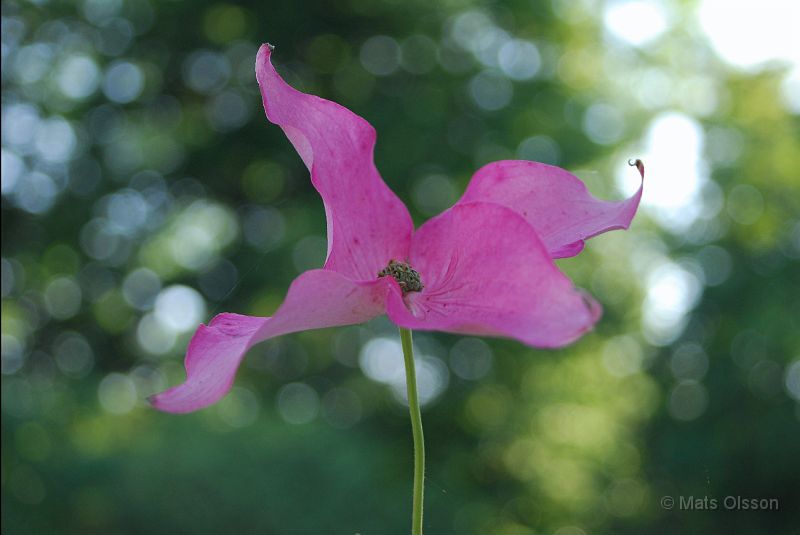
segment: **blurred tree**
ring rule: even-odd
[[[234,3],[130,0],[7,1],[2,5],[2,524],[9,532],[394,533],[407,529],[411,476],[410,432],[393,373],[403,364],[396,332],[388,322],[284,337],[253,349],[232,393],[216,407],[185,417],[156,414],[142,399],[182,378],[181,355],[195,326],[222,310],[268,315],[298,272],[321,264],[325,254],[323,211],[302,164],[279,130],[264,120],[252,67],[259,42],[271,41],[282,73],[297,87],[348,106],[378,129],[376,161],[384,177],[421,222],[456,200],[479,165],[502,158],[534,159],[575,170],[597,195],[621,198],[637,175],[624,162],[642,156],[648,168],[644,206],[631,231],[597,237],[579,257],[558,263],[606,306],[596,332],[563,351],[532,351],[512,342],[418,335],[429,458],[426,529],[431,533],[525,534],[790,532],[799,524],[800,430],[800,221],[798,65],[756,57],[791,18],[765,8],[742,19],[741,8],[728,6],[722,23],[713,0],[692,4],[657,2],[418,2],[374,1]],[[721,502],[716,511],[664,510],[661,496],[713,496]],[[779,499],[780,510],[732,512],[721,501],[727,496]]]

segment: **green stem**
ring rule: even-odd
[[[412,521],[412,535],[422,535],[425,454],[422,422],[418,398],[412,340],[412,332],[407,329],[400,328],[400,334],[404,356],[409,410],[411,418],[414,452],[414,475]]]

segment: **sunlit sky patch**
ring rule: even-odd
[[[604,24],[611,35],[625,42],[635,46],[645,45],[655,40],[667,30],[669,26],[668,14],[662,2],[655,0],[632,0],[630,1],[615,1],[607,3],[603,16]]]
[[[699,4],[697,15],[702,28],[717,54],[724,60],[732,65],[747,70],[756,70],[768,61],[777,60],[800,66],[800,37],[798,37],[797,27],[800,20],[800,2],[793,0],[763,0],[756,2],[748,0],[704,0]]]
[[[689,318],[688,314],[700,298],[702,286],[697,277],[686,268],[676,263],[670,262],[665,262],[654,270],[648,278],[647,283],[647,292],[643,308],[642,326],[645,337],[649,342],[655,345],[668,345],[682,332]]]
[[[800,67],[800,42],[796,30],[800,15],[800,3],[792,0],[766,0],[755,2],[748,0],[700,0],[695,14],[701,29],[718,55],[729,64],[745,70],[757,70],[765,64],[773,60],[785,62]],[[623,42],[637,47],[646,45],[656,40],[671,27],[671,14],[662,0],[611,0],[606,3],[603,15],[603,22],[610,35]]]
[[[783,83],[781,88],[782,92],[782,96],[785,102],[787,109],[795,114],[800,114],[800,63],[798,63],[794,69],[788,74]],[[800,44],[798,44],[798,48],[800,48]]]

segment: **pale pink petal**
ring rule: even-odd
[[[439,330],[472,335],[489,335],[515,338],[530,345],[541,347],[557,347],[569,343],[591,328],[600,316],[600,306],[582,291],[575,289],[570,280],[558,270],[534,229],[520,215],[508,208],[494,203],[460,203],[425,224],[413,236],[409,264],[420,273],[425,288],[420,292],[410,292],[403,299],[396,285],[387,300],[387,312],[391,320],[401,327],[420,330]]]
[[[535,229],[553,258],[562,258],[576,255],[584,248],[584,240],[610,230],[628,228],[640,202],[642,187],[630,198],[620,201],[603,201],[592,196],[579,178],[558,167],[531,161],[507,160],[488,164],[475,173],[459,203],[472,202],[493,202],[507,206],[523,216]],[[637,167],[644,178],[644,169],[637,160]]]
[[[150,402],[159,410],[175,413],[191,412],[205,407],[221,399],[230,389],[240,363],[248,349],[258,342],[280,335],[303,330],[361,323],[383,313],[385,297],[391,284],[386,278],[367,282],[353,282],[336,272],[323,270],[313,270],[301,274],[292,284],[282,305],[271,318],[253,317],[227,313],[216,316],[208,326],[201,325],[190,342],[185,359],[187,377],[184,383],[152,397]]]
[[[256,72],[267,117],[282,128],[311,172],[311,180],[324,202],[328,226],[328,255],[324,268],[339,272],[354,280],[374,279],[379,270],[385,267],[390,259],[401,259],[406,257],[413,224],[406,207],[382,180],[373,162],[373,150],[376,139],[375,130],[368,122],[340,105],[296,90],[285,83],[272,66],[270,59],[272,48],[263,44],[257,56]]]

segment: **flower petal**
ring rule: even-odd
[[[472,202],[494,202],[508,207],[519,213],[534,227],[553,258],[569,257],[580,253],[584,246],[584,240],[607,231],[617,229],[627,229],[638,207],[642,193],[641,187],[634,195],[623,201],[603,201],[592,196],[579,178],[558,167],[531,161],[507,160],[488,164],[475,173],[459,203]],[[644,179],[644,169],[637,160],[637,167]]]
[[[402,259],[407,256],[413,224],[406,207],[382,180],[374,164],[373,153],[376,137],[375,129],[362,118],[336,103],[300,92],[289,86],[276,72],[270,61],[271,46],[262,44],[256,62],[256,73],[268,119],[282,128],[311,172],[312,183],[321,195],[325,206],[328,226],[328,255],[324,268],[339,272],[354,280],[370,280],[393,258]]]
[[[166,412],[183,413],[197,410],[217,402],[230,390],[238,367],[248,349],[257,343],[276,336],[297,331],[360,323],[383,313],[386,294],[391,285],[386,279],[380,279],[366,283],[354,282],[333,271],[313,270],[301,274],[291,285],[284,302],[271,318],[253,317],[227,313],[216,316],[207,326],[201,324],[190,342],[185,359],[187,377],[184,383],[154,396],[150,400],[154,407]]]
[[[600,306],[580,290],[576,290],[570,280],[559,271],[533,228],[520,215],[508,208],[494,203],[460,203],[423,225],[413,236],[409,262],[421,274],[424,290],[410,293],[403,298],[397,288],[387,298],[387,313],[392,321],[404,328],[424,330],[440,330],[466,334],[499,336],[515,338],[533,346],[556,347],[569,343],[591,328],[600,316]]]

